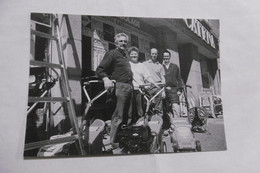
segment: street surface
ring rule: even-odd
[[[210,134],[202,133],[195,133],[195,138],[198,140],[200,140],[201,144],[202,151],[221,151],[226,150],[226,146],[225,133],[224,129],[223,116],[219,116],[218,118],[212,119],[214,118],[209,118],[208,121],[208,126],[207,128]]]
[[[226,143],[224,127],[223,116],[218,116],[218,118],[212,119],[214,118],[209,118],[208,120],[208,124],[207,129],[209,133],[195,133],[195,136],[196,140],[199,140],[201,144],[201,148],[202,152],[207,151],[221,151],[226,150]],[[165,139],[167,146],[167,152],[173,152],[172,144],[171,144],[169,135]]]
[[[218,116],[218,118],[209,118],[208,120],[208,124],[206,128],[208,131],[208,133],[194,133],[195,137],[195,139],[200,141],[201,145],[201,150],[202,152],[209,151],[222,151],[226,150],[226,143],[224,127],[223,116],[221,115],[222,116]],[[169,135],[163,138],[165,139],[162,140],[166,141],[167,153],[172,153],[173,151],[172,144],[170,140],[170,136]],[[109,136],[106,136],[107,139],[103,141],[106,149],[108,150],[112,147],[109,144]],[[122,150],[118,150],[114,151],[114,154],[122,154],[121,151]]]

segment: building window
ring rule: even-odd
[[[51,15],[50,14],[40,13],[31,13],[31,20],[34,21],[42,23],[48,25],[50,25],[50,21]]]
[[[109,50],[115,49],[116,48],[115,44],[111,43],[109,43]]]
[[[215,76],[217,72],[218,68],[217,59],[207,59],[207,69],[213,80],[214,78],[215,80]]]
[[[154,42],[150,42],[150,49],[155,48],[156,48],[156,44]]]
[[[35,35],[31,36],[31,51],[32,59],[34,60],[43,61],[48,61],[48,60],[50,57],[50,41],[46,38]],[[31,29],[39,31],[44,33],[51,34],[51,30],[50,23],[51,16],[48,14],[32,13],[31,16]]]
[[[137,46],[135,47],[139,48],[139,41],[137,36],[132,34],[131,35],[131,46]]]
[[[91,16],[82,16],[82,26],[88,28],[92,29],[91,28]]]
[[[208,71],[208,67],[207,62],[208,61],[207,58],[203,57],[202,58],[202,59],[200,63],[201,68],[201,72],[202,82],[203,88],[210,88],[210,75]]]
[[[145,54],[141,52],[139,52],[139,56],[138,60],[139,62],[143,62],[147,59],[145,59]]]
[[[115,34],[114,27],[110,25],[103,23],[103,28],[104,36],[104,40],[112,42],[114,42],[114,36]]]
[[[206,72],[201,74],[202,76],[202,80],[203,88],[210,88],[210,81],[209,74],[210,73]]]

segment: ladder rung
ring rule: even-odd
[[[24,150],[26,151],[29,150],[39,148],[47,145],[56,144],[68,142],[70,142],[74,141],[78,139],[78,135],[72,135],[74,136],[70,136],[56,139],[48,140],[46,140],[35,142],[25,144]]]
[[[57,40],[57,37],[43,32],[38,31],[31,29],[31,34],[32,34],[42,37],[50,39]]]
[[[46,27],[51,28],[51,25],[47,24],[37,21],[31,19],[31,22],[36,24],[41,25]]]
[[[52,68],[59,68],[59,69],[63,68],[63,66],[59,64],[50,63],[41,61],[30,60],[30,65],[38,66]]]
[[[28,102],[67,102],[68,100],[67,98],[63,97],[29,97],[28,100]]]

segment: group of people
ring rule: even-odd
[[[139,55],[139,51],[137,47],[131,47],[127,49],[128,41],[128,35],[124,33],[119,33],[115,35],[115,42],[116,48],[107,52],[97,68],[96,72],[99,78],[103,79],[105,89],[114,88],[117,101],[115,110],[112,116],[111,122],[110,141],[113,148],[118,147],[115,142],[117,130],[119,126],[122,122],[130,123],[132,119],[132,108],[134,104],[137,111],[137,118],[143,117],[142,97],[138,89],[140,85],[148,83],[152,84],[149,90],[149,94],[153,95],[160,90],[158,83],[165,84],[165,90],[155,98],[155,110],[158,110],[158,115],[162,115],[163,104],[162,103],[162,99],[166,97],[170,100],[172,107],[174,117],[180,117],[179,99],[179,95],[183,86],[179,69],[177,65],[173,63],[170,63],[171,53],[167,50],[163,52],[163,62],[162,64],[158,62],[158,51],[155,47],[151,49],[151,58],[148,60],[142,63],[138,61]],[[116,80],[115,87],[112,80]]]

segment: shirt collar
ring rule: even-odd
[[[170,63],[167,64],[163,63],[164,66],[168,69],[170,65]]]
[[[168,66],[170,65],[170,61],[167,65],[163,60],[163,65]]]
[[[150,58],[147,62],[150,63],[154,63]],[[158,61],[154,62],[157,64],[159,64],[159,62]]]
[[[122,55],[126,57],[126,53],[125,50],[124,50],[117,48],[117,49]]]

